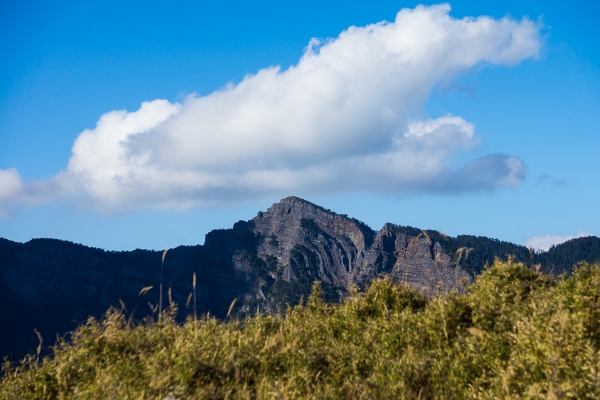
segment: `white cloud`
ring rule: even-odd
[[[533,236],[524,240],[523,243],[526,247],[531,248],[538,250],[546,251],[550,249],[553,245],[557,245],[565,242],[569,240],[582,237],[593,236],[593,234],[584,231],[580,231],[578,234],[574,235],[559,236],[557,235]]]
[[[112,111],[103,115],[95,128],[82,132],[75,142],[67,168],[50,181],[37,183],[37,192],[50,191],[54,197],[58,191],[83,205],[106,211],[119,211],[143,207],[180,208],[235,201],[255,196],[371,190],[395,193],[456,193],[518,186],[527,171],[519,157],[498,154],[486,155],[460,167],[454,160],[456,153],[476,149],[479,143],[473,124],[453,115],[420,121],[411,118],[417,114],[435,86],[481,64],[513,65],[526,58],[537,57],[541,46],[539,25],[527,19],[519,21],[507,17],[497,20],[487,17],[456,19],[449,16],[450,6],[444,5],[401,10],[393,23],[382,22],[364,27],[350,27],[336,38],[323,41],[312,39],[298,64],[284,71],[277,67],[266,68],[207,96],[189,96],[180,104],[161,100],[145,101],[137,112]]]
[[[18,205],[28,205],[46,203],[62,198],[65,194],[65,185],[61,183],[58,176],[50,180],[35,182],[28,184],[24,184],[20,175],[17,170],[13,168],[5,170],[0,169],[0,218],[7,218],[11,213],[11,207]]]
[[[0,218],[8,217],[9,213],[8,205],[17,200],[23,189],[23,184],[21,178],[16,169],[11,168],[7,170],[0,170]]]

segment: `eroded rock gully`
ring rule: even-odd
[[[321,280],[325,286],[327,294],[333,299],[342,296],[353,285],[363,287],[378,276],[389,275],[396,281],[407,283],[429,294],[446,293],[454,289],[459,291],[472,280],[471,276],[454,262],[449,249],[444,249],[442,244],[432,239],[428,233],[414,229],[387,224],[377,233],[359,221],[335,213],[296,197],[288,197],[275,204],[265,212],[261,212],[244,226],[256,239],[256,256],[254,272],[258,274],[251,285],[252,289],[247,297],[246,304],[254,306],[268,310],[280,309],[298,298],[298,294],[307,295],[313,280]],[[235,269],[248,271],[243,262],[234,259]],[[263,267],[266,273],[261,273]]]

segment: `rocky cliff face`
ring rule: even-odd
[[[471,276],[454,262],[449,252],[445,251],[441,243],[431,239],[427,233],[419,231],[411,232],[388,223],[377,233],[359,221],[337,214],[295,197],[288,197],[275,204],[265,212],[259,213],[246,227],[256,238],[256,257],[263,261],[254,262],[254,270],[261,272],[261,267],[266,270],[253,285],[252,295],[257,306],[269,310],[280,310],[286,303],[292,303],[301,295],[307,295],[313,280],[321,280],[332,299],[342,297],[352,285],[363,287],[376,277],[386,274],[399,282],[404,282],[430,294],[445,293],[453,289],[460,290],[471,280]],[[234,258],[234,263],[242,270],[243,258]]]
[[[405,282],[431,295],[463,289],[482,268],[496,257],[511,255],[524,262],[541,262],[544,268],[557,272],[568,271],[573,262],[583,259],[594,261],[600,257],[600,238],[581,238],[542,254],[532,254],[524,247],[492,239],[470,236],[448,237],[438,232],[387,224],[378,233],[357,220],[333,212],[296,197],[287,197],[250,220],[237,222],[232,229],[211,231],[206,237],[204,245],[179,247],[168,251],[165,259],[163,281],[165,307],[170,296],[179,306],[182,319],[193,312],[191,304],[186,305],[192,290],[192,274],[197,273],[197,312],[224,317],[233,299],[238,299],[234,313],[241,315],[258,312],[279,313],[307,297],[315,280],[322,281],[326,299],[338,302],[354,284],[361,289],[379,275],[388,275],[398,282]],[[141,250],[126,252],[109,252],[54,239],[36,239],[23,244],[0,238],[0,339],[0,357],[9,354],[18,359],[38,346],[34,328],[41,332],[47,346],[53,344],[55,336],[73,329],[90,316],[100,317],[109,306],[124,307],[134,319],[153,314],[159,298],[161,252]],[[151,290],[140,296],[140,289],[151,286]],[[570,248],[578,259],[567,258]]]

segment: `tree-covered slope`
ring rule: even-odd
[[[321,281],[326,300],[336,302],[348,295],[353,285],[363,288],[382,275],[391,277],[392,281],[408,283],[429,296],[461,289],[497,258],[505,261],[510,257],[528,265],[541,264],[542,271],[559,273],[571,271],[573,264],[583,260],[593,262],[600,259],[600,239],[595,237],[579,238],[554,247],[548,252],[532,253],[523,246],[484,237],[466,236],[450,237],[436,231],[389,224],[376,231],[356,220],[295,197],[287,197],[249,221],[239,221],[230,229],[214,230],[207,234],[203,245],[178,247],[168,251],[163,266],[163,300],[170,296],[180,307],[180,321],[192,313],[192,305],[185,306],[193,290],[192,277],[196,275],[196,311],[200,314],[209,312],[219,318],[225,317],[232,301],[236,300],[232,315],[241,317],[259,312],[274,315],[284,313],[287,307],[307,298],[315,281]],[[35,239],[23,244],[0,238],[0,320],[8,321],[0,330],[0,357],[7,355],[17,359],[34,349],[38,340],[34,328],[48,341],[75,328],[90,316],[100,317],[109,306],[120,307],[121,302],[138,319],[154,314],[158,303],[162,252],[143,250],[112,252],[54,239]],[[142,288],[150,288],[141,295]]]
[[[4,364],[4,378],[0,384],[0,398],[41,399],[136,398],[148,399],[265,398],[396,398],[400,399],[525,398],[560,398],[591,399],[600,397],[600,265],[582,265],[566,278],[543,274],[522,264],[498,262],[479,276],[465,294],[425,297],[406,285],[393,284],[390,279],[376,280],[364,293],[354,293],[339,304],[323,302],[318,285],[306,304],[294,307],[281,317],[258,315],[244,320],[190,319],[179,325],[173,317],[175,310],[166,311],[160,320],[148,320],[141,324],[131,324],[125,312],[110,310],[102,321],[91,319],[53,349],[52,356],[41,360],[35,355],[28,357],[22,365]]]

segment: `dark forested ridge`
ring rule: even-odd
[[[596,399],[599,392],[600,336],[598,313],[600,306],[600,264],[581,264],[570,276],[557,278],[515,262],[497,262],[476,277],[468,292],[461,295],[442,295],[432,299],[404,285],[396,285],[390,278],[375,279],[364,292],[354,292],[336,305],[324,301],[319,284],[315,284],[311,295],[305,303],[289,309],[279,318],[256,313],[243,321],[231,319],[220,321],[215,318],[189,318],[183,323],[175,319],[171,309],[162,312],[161,321],[147,320],[140,324],[129,324],[127,314],[119,310],[110,310],[101,321],[89,321],[77,329],[69,340],[63,340],[42,363],[36,355],[25,358],[20,365],[5,362],[0,387],[0,399],[260,399],[264,398],[325,399],[467,399],[471,398]]]
[[[593,236],[588,236],[567,241],[557,246],[553,246],[546,252],[537,253],[534,257],[535,262],[542,265],[544,271],[555,274],[572,273],[572,265],[582,260],[593,262],[600,260],[600,238]]]
[[[225,317],[233,300],[237,301],[233,313],[238,315],[284,312],[288,304],[296,304],[302,298],[306,299],[315,280],[322,281],[326,299],[336,301],[345,296],[353,285],[364,287],[382,273],[431,294],[453,290],[477,275],[496,258],[505,260],[510,256],[525,263],[540,264],[544,272],[569,273],[575,263],[583,260],[594,262],[600,259],[600,239],[596,237],[578,238],[551,248],[548,252],[531,252],[523,246],[488,238],[465,235],[449,237],[437,231],[387,224],[378,232],[361,222],[295,197],[287,197],[249,221],[240,221],[230,229],[215,230],[207,234],[204,245],[182,246],[169,250],[164,263],[164,305],[170,296],[180,306],[179,317],[184,318],[192,312],[192,274],[197,274],[197,313]],[[54,344],[56,336],[72,330],[90,316],[100,317],[109,306],[126,306],[126,314],[137,320],[153,314],[152,306],[157,306],[162,251],[141,250],[112,252],[54,239],[35,239],[23,244],[0,238],[0,355],[10,355],[14,360],[34,350],[38,343],[34,328],[42,334],[45,347]],[[141,289],[151,287],[147,292],[140,296]]]
[[[153,313],[148,303],[157,305],[161,258],[161,251],[137,250],[126,252],[110,252],[53,239],[36,239],[23,244],[0,239],[0,319],[5,322],[0,330],[0,356],[11,355],[18,358],[35,348],[38,342],[34,328],[42,334],[46,346],[53,344],[57,333],[61,335],[72,330],[90,316],[100,317],[110,306],[121,307],[120,299],[134,318],[142,318]],[[182,246],[169,251],[164,264],[164,303],[167,304],[169,287],[173,301],[185,305],[188,295],[192,290],[192,273],[197,272],[198,311],[203,312],[211,311],[213,315],[224,316],[230,300],[239,296],[245,290],[243,286],[231,287],[227,285],[233,272],[219,259],[206,252],[204,246]],[[145,295],[139,297],[140,289],[153,286]],[[192,310],[183,308],[181,312],[183,317]],[[219,252],[218,247],[213,247],[212,251]],[[201,268],[211,264],[214,268]]]

